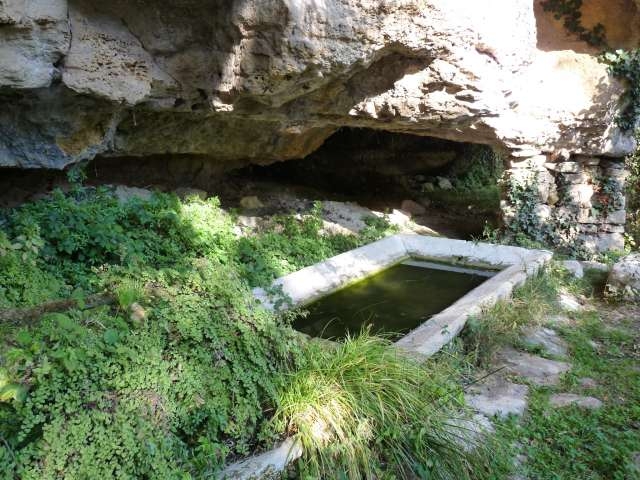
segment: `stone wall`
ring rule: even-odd
[[[577,255],[585,255],[612,250],[622,250],[624,246],[624,227],[626,219],[624,185],[627,174],[623,159],[578,155],[571,155],[566,151],[561,151],[554,155],[540,155],[524,159],[513,158],[506,176],[505,199],[502,203],[506,224],[525,231],[529,237],[553,244]]]

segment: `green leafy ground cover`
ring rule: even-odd
[[[53,299],[75,298],[79,308],[44,315],[35,322],[0,326],[0,475],[7,479],[160,478],[211,478],[229,461],[269,446],[285,435],[297,435],[307,448],[297,473],[302,478],[488,478],[508,478],[516,453],[527,457],[517,472],[529,478],[635,478],[631,458],[640,448],[638,432],[640,393],[637,365],[638,311],[630,310],[611,323],[611,307],[599,303],[596,311],[574,316],[575,323],[560,331],[570,343],[573,368],[559,387],[533,387],[529,412],[522,420],[511,419],[498,425],[498,436],[465,450],[458,441],[464,431],[450,421],[464,414],[462,385],[479,374],[475,366],[486,364],[497,347],[509,343],[518,345],[520,328],[554,314],[556,293],[563,288],[588,293],[588,284],[576,284],[556,268],[528,282],[510,302],[503,302],[469,325],[462,342],[425,363],[397,354],[383,339],[362,335],[330,350],[305,341],[290,328],[291,314],[272,314],[256,307],[249,288],[270,283],[270,279],[387,234],[388,224],[374,219],[359,236],[323,235],[319,207],[302,218],[279,216],[264,230],[242,238],[234,233],[234,217],[221,210],[217,200],[180,199],[159,193],[149,201],[133,199],[122,205],[106,190],[76,187],[73,191],[2,213],[0,220],[0,309],[31,307]],[[551,391],[582,392],[578,378],[593,377],[599,386],[591,393],[606,402],[600,411],[547,408]],[[115,302],[94,309],[82,304],[94,293],[110,293]]]
[[[1,331],[2,399],[0,406],[0,470],[7,478],[177,478],[212,474],[231,456],[248,454],[258,442],[268,443],[279,435],[266,421],[284,383],[284,372],[298,365],[302,349],[286,315],[273,315],[255,307],[250,287],[383,235],[387,225],[376,222],[360,236],[319,236],[321,222],[315,212],[299,222],[291,217],[277,218],[271,228],[256,236],[239,238],[233,233],[233,219],[221,210],[216,199],[179,201],[175,196],[156,194],[150,202],[134,198],[122,205],[108,190],[77,187],[70,193],[55,192],[52,197],[2,214],[0,239],[0,307],[28,307],[58,298],[79,298],[97,292],[112,292],[117,298],[116,306],[48,314],[30,328],[3,327]],[[127,308],[136,300],[148,314],[132,321]]]
[[[108,190],[76,187],[68,193],[56,192],[50,197],[1,214],[0,221],[0,310],[32,307],[54,299],[74,298],[75,309],[45,314],[33,321],[5,323],[0,326],[0,477],[9,479],[184,478],[212,478],[229,461],[269,446],[285,435],[297,435],[309,444],[309,419],[321,396],[335,393],[355,415],[347,415],[329,429],[330,435],[346,431],[352,443],[334,449],[321,442],[310,447],[299,466],[304,479],[312,473],[349,478],[403,478],[407,471],[424,478],[492,478],[483,450],[460,450],[454,432],[444,421],[449,412],[459,414],[461,391],[450,378],[437,374],[449,366],[432,362],[425,364],[392,354],[386,341],[365,336],[345,343],[338,352],[321,351],[290,328],[292,314],[274,314],[257,307],[249,288],[268,284],[273,278],[387,234],[389,225],[383,220],[370,219],[368,227],[358,236],[322,235],[319,208],[300,218],[281,216],[257,234],[241,237],[234,233],[234,218],[221,209],[216,199],[181,201],[171,195],[157,194],[150,200],[133,199],[121,204]],[[84,300],[98,293],[112,297],[114,302],[90,309]],[[379,396],[383,385],[391,392],[386,399]],[[319,405],[323,415],[340,413]],[[360,463],[350,467],[350,458],[357,458]],[[370,386],[376,394],[366,396]]]

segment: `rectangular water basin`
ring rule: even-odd
[[[460,267],[448,264],[409,259],[328,295],[306,306],[309,315],[299,317],[294,324],[294,328],[311,336],[334,340],[357,334],[364,328],[369,328],[373,334],[384,334],[396,339],[401,337],[450,305],[495,274],[495,271]]]
[[[305,321],[301,320],[296,326],[303,330],[308,329],[310,334],[339,339],[347,332],[356,333],[369,320],[380,331],[403,335],[394,343],[400,348],[426,356],[432,355],[453,339],[461,330],[470,316],[477,315],[485,308],[511,295],[512,290],[538,271],[552,256],[551,252],[517,247],[407,234],[397,234],[344,253],[276,279],[268,289],[256,288],[253,295],[267,309],[279,309],[284,305],[297,306],[311,306],[311,310],[320,309]],[[390,285],[389,276],[397,275],[393,267],[401,263],[405,267],[416,267],[415,258],[441,265],[430,270],[437,270],[443,263],[450,264],[445,275],[449,284],[445,293],[430,293],[429,289],[445,280],[428,280],[423,275],[439,275],[419,267],[414,273],[430,286],[426,290],[418,286],[416,292],[402,296],[402,301],[391,301],[383,307],[397,318],[390,320],[377,320],[365,308],[383,300],[381,291],[388,297],[396,287]],[[353,309],[348,311],[354,292],[363,295],[363,313]],[[429,296],[442,303],[430,306],[419,304]],[[337,316],[345,325],[339,328],[326,320]],[[401,292],[409,286],[400,279],[396,289]],[[481,277],[475,284],[468,276],[471,271]],[[339,313],[331,313],[329,303],[334,303]],[[481,272],[488,270],[496,273],[482,277]],[[453,282],[453,273],[464,274]]]

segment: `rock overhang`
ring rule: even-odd
[[[634,149],[633,140],[614,126],[622,86],[610,76],[594,54],[571,50],[571,42],[555,46],[556,50],[540,49],[539,3],[526,0],[491,2],[446,2],[442,0],[364,3],[353,0],[325,0],[321,2],[230,0],[212,6],[200,0],[172,3],[80,0],[35,1],[29,10],[14,0],[7,0],[0,7],[2,46],[0,80],[5,108],[0,121],[0,165],[28,168],[60,168],[99,156],[200,155],[212,162],[264,163],[306,156],[340,126],[363,127],[493,145],[522,156],[566,148],[573,153],[620,156]],[[637,22],[628,9],[617,13]]]

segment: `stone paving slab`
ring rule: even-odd
[[[556,385],[559,381],[562,374],[570,370],[571,367],[569,363],[547,359],[526,353],[520,352],[510,347],[505,347],[500,350],[496,357],[496,365],[505,367],[505,372],[525,378],[534,384],[540,386]]]
[[[499,375],[495,375],[485,380],[479,384],[471,386],[465,396],[466,403],[472,408],[482,414],[490,417],[497,416],[504,418],[511,414],[516,415],[522,415],[527,407],[528,386],[510,382]]]
[[[575,406],[587,409],[598,409],[603,405],[602,401],[594,397],[584,396],[568,393],[552,394],[549,400],[550,405],[557,407]]]
[[[485,415],[477,413],[470,418],[460,418],[452,419],[447,423],[450,435],[452,435],[454,442],[467,451],[471,451],[478,446],[487,435],[496,432],[492,423]]]
[[[538,327],[528,329],[523,333],[525,334],[523,339],[524,343],[530,346],[534,346],[543,348],[549,354],[561,357],[567,356],[568,346],[567,342],[562,339],[555,330],[548,328]]]

